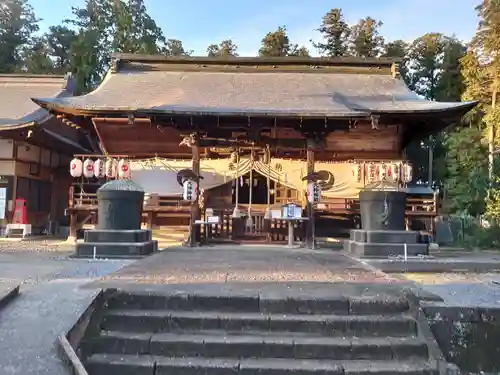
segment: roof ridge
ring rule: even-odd
[[[111,72],[118,72],[125,65],[138,65],[142,64],[161,65],[211,65],[240,66],[248,66],[271,65],[275,67],[292,66],[323,67],[357,67],[364,68],[368,67],[391,68],[393,64],[398,63],[401,59],[385,58],[372,58],[368,59],[352,57],[336,57],[332,58],[322,57],[296,57],[292,56],[282,57],[233,57],[185,56],[175,56],[153,55],[122,53],[114,53],[112,56],[112,63]]]

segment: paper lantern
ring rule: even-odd
[[[196,200],[198,192],[198,186],[196,182],[197,181],[189,180],[185,180],[183,184],[183,198],[184,200],[193,202]]]
[[[391,171],[391,173],[389,177],[391,179],[394,181],[399,181],[400,179],[400,168],[399,164],[395,163],[397,164],[392,164],[390,165]]]
[[[402,168],[402,178],[405,183],[407,183],[411,182],[413,178],[412,173],[412,166],[408,163],[404,163],[403,167]]]
[[[99,159],[94,162],[94,175],[96,178],[100,178],[104,177],[104,162],[100,159]]]
[[[371,183],[376,181],[376,165],[372,162],[368,164],[367,169],[368,169],[367,178],[368,182]]]
[[[86,159],[83,164],[83,174],[85,178],[92,178],[94,175],[94,163],[92,159]]]
[[[117,174],[117,168],[115,160],[111,159],[108,159],[105,164],[105,173],[106,177],[111,178],[115,178]]]
[[[361,163],[357,163],[353,169],[354,178],[357,183],[358,181],[358,183],[362,181],[362,165]]]
[[[118,164],[118,176],[121,178],[128,178],[130,175],[130,168],[128,163],[125,159],[121,159]]]
[[[384,181],[387,180],[388,174],[388,166],[384,163],[380,163],[382,164],[378,165],[378,177],[380,181]]]
[[[83,170],[83,164],[81,160],[77,158],[75,158],[71,160],[70,165],[70,175],[73,177],[78,177],[82,176]]]

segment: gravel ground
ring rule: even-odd
[[[0,284],[5,283],[11,284],[21,283],[21,292],[19,296],[0,311],[0,362],[2,375],[67,375],[68,371],[57,356],[54,344],[58,335],[69,330],[93,299],[98,290],[90,288],[80,288],[94,279],[115,271],[132,262],[127,260],[113,261],[94,261],[69,259],[62,253],[57,254],[44,252],[21,252],[0,252]]]

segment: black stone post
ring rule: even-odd
[[[360,192],[359,196],[360,200],[360,208],[362,229],[367,230],[405,230],[406,193],[398,191],[368,190]]]
[[[98,224],[96,228],[106,230],[129,230],[140,229],[141,225],[144,200],[144,190],[139,186],[133,182],[128,180],[114,180],[105,184],[97,191],[98,205]]]
[[[104,184],[97,192],[98,204],[98,223],[96,229],[86,231],[84,237],[84,243],[77,244],[76,251],[76,257],[99,257],[112,258],[133,257],[149,255],[157,250],[157,241],[152,240],[152,230],[141,230],[142,215],[144,200],[144,190],[131,180],[114,180]]]

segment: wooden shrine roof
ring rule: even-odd
[[[70,76],[56,75],[3,74],[0,77],[0,136],[24,141],[35,144],[43,143],[48,147],[54,149],[64,149],[69,153],[76,150],[87,151],[89,150],[74,139],[78,138],[55,132],[58,127],[55,123],[61,121],[31,101],[31,96],[43,96],[53,98],[70,97],[74,95],[75,84]],[[27,133],[32,130],[32,136],[27,139]],[[61,126],[60,129],[67,129],[67,126]],[[63,132],[68,133],[68,129]]]
[[[380,114],[425,114],[436,113],[445,117],[462,115],[473,107],[476,102],[459,102],[449,103],[424,100],[409,90],[397,72],[397,65],[391,60],[377,60],[306,58],[220,58],[198,57],[169,58],[160,56],[117,54],[114,58],[112,67],[101,84],[95,91],[80,97],[62,96],[54,97],[32,94],[33,100],[42,107],[56,112],[77,115],[117,114],[130,113],[137,115],[182,115],[328,117],[357,118]]]

